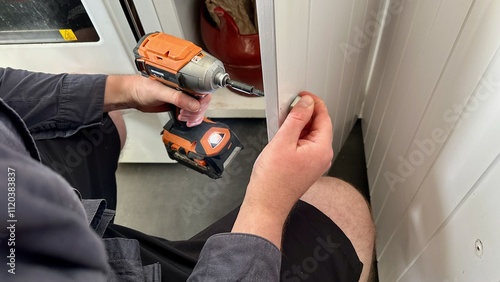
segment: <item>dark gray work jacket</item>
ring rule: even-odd
[[[67,74],[55,75],[0,68],[0,274],[0,281],[120,281],[121,277],[115,275],[121,270],[112,269],[109,262],[123,255],[139,256],[131,259],[141,260],[135,242],[127,242],[113,239],[105,243],[100,237],[111,215],[99,208],[101,201],[85,202],[85,207],[70,185],[61,177],[40,163],[40,158],[33,138],[49,138],[70,136],[78,129],[101,123],[106,75],[87,75]],[[212,236],[206,243],[189,281],[278,281],[282,254],[272,243],[260,237],[244,234],[225,233]],[[129,281],[157,281],[160,276],[158,265],[142,266],[140,262],[135,265],[124,264],[125,269],[135,274]]]

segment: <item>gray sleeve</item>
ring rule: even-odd
[[[231,233],[222,233],[213,236],[208,239],[202,250],[197,264],[188,280],[189,281],[279,281],[280,268],[281,264],[281,253],[277,247],[269,241],[265,239],[251,234]]]
[[[81,128],[100,123],[102,119],[105,87],[107,75],[60,74],[59,75],[33,72],[8,68],[0,68],[0,97],[21,116],[35,139],[46,139],[58,137],[66,137],[74,133]]]
[[[102,241],[88,225],[83,207],[77,195],[64,179],[26,154],[13,150],[4,144],[0,143],[0,195],[0,206],[3,210],[0,214],[0,241],[2,249],[8,250],[7,255],[2,251],[0,262],[3,266],[0,275],[0,281],[48,281],[52,282],[65,281],[105,281],[108,270],[107,255]]]

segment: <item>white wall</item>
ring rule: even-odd
[[[301,90],[308,90],[324,99],[329,109],[334,125],[334,149],[337,153],[345,141],[356,120],[363,101],[362,84],[370,51],[370,44],[376,37],[373,31],[377,22],[376,15],[379,11],[379,0],[346,1],[342,0],[291,0],[265,1],[257,1],[263,63],[264,85],[266,96],[266,114],[271,138],[286,116],[290,103]],[[275,30],[270,26],[275,24]]]
[[[363,115],[364,138],[373,213],[377,227],[377,255],[379,262],[380,281],[500,281],[500,270],[497,266],[500,258],[500,228],[497,204],[500,199],[499,182],[500,122],[500,37],[498,31],[500,24],[500,1],[488,0],[420,0],[391,0],[388,16],[367,93]],[[475,249],[476,239],[482,242],[481,252]]]

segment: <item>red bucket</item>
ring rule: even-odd
[[[201,33],[202,39],[209,53],[213,55],[223,62],[226,70],[232,79],[247,83],[259,89],[263,89],[259,38],[258,34],[241,35],[237,26],[232,16],[219,6],[214,11],[220,20],[220,28],[218,28],[208,13],[205,5],[203,5],[200,15]],[[241,94],[241,92],[235,92]]]

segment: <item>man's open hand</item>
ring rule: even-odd
[[[293,206],[312,184],[317,181],[330,166],[333,157],[332,140],[332,124],[325,104],[319,97],[307,92],[303,92],[299,95],[302,97],[289,114],[275,136],[262,152],[256,161],[242,206],[232,232],[241,232],[254,233],[270,240],[279,247],[281,236],[281,228]]]

